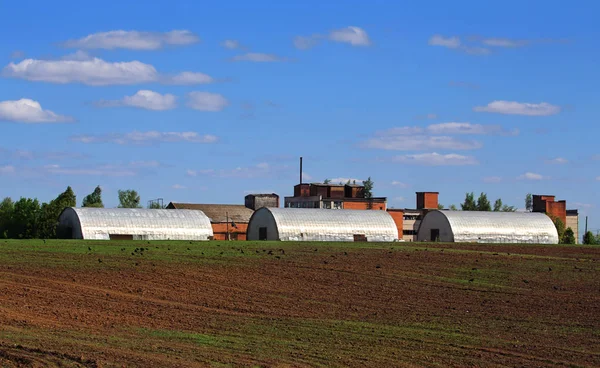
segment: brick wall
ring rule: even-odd
[[[213,223],[212,225],[214,236],[214,240],[226,240],[227,228],[227,223]],[[237,240],[246,240],[246,236],[248,225],[247,223],[236,223],[237,228],[233,228],[230,223],[229,228],[230,233],[237,232]],[[232,235],[232,240],[235,237]]]
[[[382,202],[373,202],[371,208],[369,208],[369,201],[365,200],[366,201],[345,201],[343,205],[344,210],[345,209],[360,210],[385,210],[388,208],[387,207],[386,203]]]
[[[417,192],[417,209],[437,209],[438,207],[438,198],[439,194],[435,192]]]
[[[403,239],[404,220],[403,219],[404,215],[404,211],[403,210],[393,209],[388,209],[387,211],[391,216],[396,224],[396,225],[398,232],[398,239]]]
[[[551,216],[560,218],[566,226],[566,201],[562,200],[563,201],[550,202],[552,201],[546,201],[546,213]]]

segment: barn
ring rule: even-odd
[[[248,240],[312,241],[351,241],[389,242],[398,240],[398,229],[391,215],[385,211],[361,210],[343,210],[296,208],[262,208],[255,211],[249,222],[247,236]]]
[[[497,212],[434,210],[425,215],[420,225],[417,237],[418,241],[467,242],[492,243],[520,243],[555,244],[559,242],[556,228],[553,222],[546,214],[540,213],[518,212]]]
[[[59,218],[58,232],[63,238],[110,240],[108,239],[151,240],[209,240],[214,236],[209,218],[202,211],[192,210],[140,209],[118,208],[71,208],[64,209]]]

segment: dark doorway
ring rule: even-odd
[[[119,234],[109,234],[110,241],[111,240],[133,240],[133,235]]]
[[[429,240],[434,241],[439,241],[439,237],[440,233],[439,229],[431,229],[430,231],[431,239]]]
[[[354,241],[357,242],[366,242],[367,240],[367,239],[366,235],[362,234],[354,234]]]
[[[267,240],[267,228],[265,227],[260,227],[259,230],[259,240]]]

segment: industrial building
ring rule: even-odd
[[[572,228],[576,240],[576,244],[579,244],[579,221],[578,210],[574,209],[567,209],[566,200],[556,200],[554,195],[532,195],[532,211],[535,212],[544,213],[554,218],[559,218],[565,224],[565,228]]]
[[[64,210],[59,217],[58,233],[63,234],[63,237],[75,239],[120,240],[193,240],[202,241],[209,240],[214,236],[209,218],[202,211],[188,210],[144,209],[116,208],[75,208],[69,207]]]
[[[464,211],[434,210],[427,213],[422,220],[418,233],[418,241],[497,243],[524,243],[547,244],[559,244],[557,229],[548,215],[540,213],[472,211]]]
[[[335,209],[370,210],[387,210],[387,197],[365,197],[364,186],[353,184],[348,184],[302,183],[294,186],[294,196],[284,198],[286,208],[302,208]]]
[[[222,204],[203,204],[170,202],[166,209],[179,209],[198,210],[203,212],[210,220],[213,232],[213,240],[246,240],[246,234],[249,221],[252,215],[256,209],[264,207],[279,207],[279,196],[274,193],[268,194],[250,194],[246,196],[244,205]]]
[[[252,215],[248,227],[247,240],[310,241],[350,241],[389,242],[398,240],[398,228],[392,216],[385,211],[357,210],[336,210],[300,208],[260,208]]]
[[[394,219],[398,225],[399,237],[402,241],[412,242],[417,240],[417,236],[423,216],[429,211],[438,209],[438,204],[439,192],[416,192],[416,209],[399,209],[389,208],[387,210]]]

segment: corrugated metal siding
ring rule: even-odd
[[[505,243],[523,243],[558,244],[558,236],[555,226],[552,221],[547,215],[540,213],[464,211],[446,211],[431,211],[424,218],[420,226],[418,240],[429,240],[427,232],[433,228],[438,228],[442,234],[444,225],[439,213],[447,220],[455,242]]]
[[[60,225],[71,227],[75,238],[108,240],[111,235],[133,235],[133,239],[156,240],[209,240],[213,233],[209,218],[202,211],[192,210],[143,209],[105,208],[66,208],[60,216],[59,221]]]
[[[248,240],[257,240],[258,228],[268,226],[274,222],[277,231],[269,231],[269,234],[278,234],[278,239],[268,239],[271,240],[294,241],[354,241],[354,234],[364,234],[370,242],[378,242],[396,241],[398,237],[398,230],[392,217],[385,211],[355,210],[309,209],[285,208],[263,208],[255,212],[249,224],[248,235]],[[268,210],[269,216],[264,212]]]

